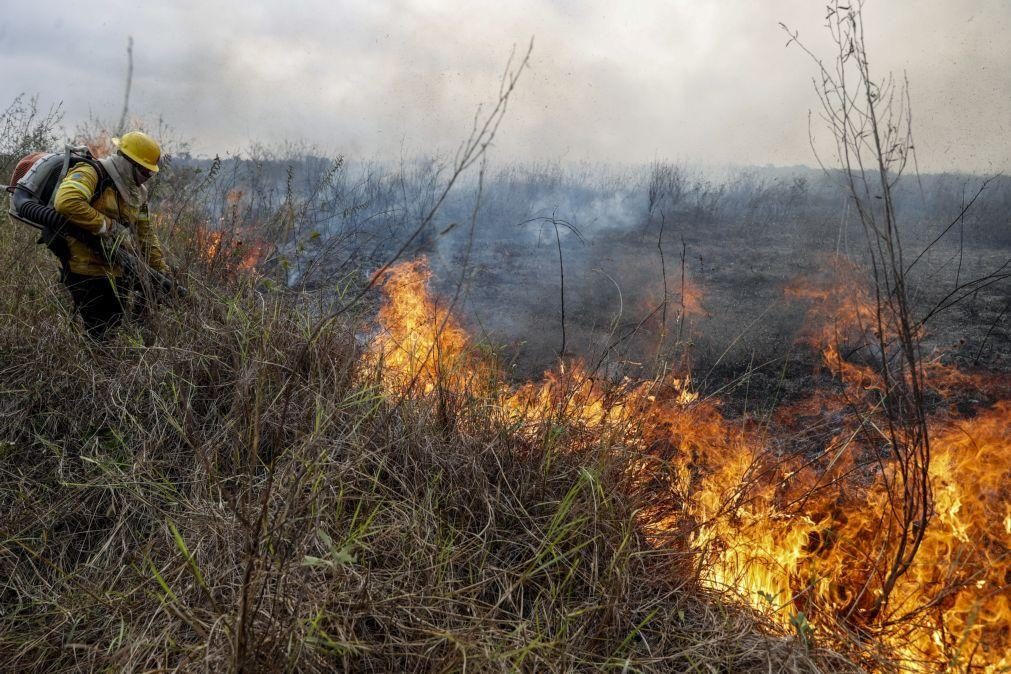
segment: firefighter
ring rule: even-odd
[[[125,246],[140,254],[154,270],[166,274],[169,270],[149,215],[146,182],[158,171],[161,152],[158,142],[140,131],[132,131],[112,140],[118,150],[116,154],[99,160],[99,165],[106,175],[101,177],[97,168],[83,162],[72,166],[56,191],[54,205],[56,211],[82,230],[100,236],[107,247]],[[69,254],[63,279],[90,335],[99,339],[121,322],[125,311],[124,304],[128,289],[138,281],[127,277],[121,267],[110,263],[100,252],[68,236]],[[95,193],[101,184],[101,195]]]

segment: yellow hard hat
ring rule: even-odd
[[[132,131],[125,134],[120,138],[113,138],[112,142],[126,157],[152,172],[159,172],[158,164],[161,154],[160,145],[152,138],[141,131]]]

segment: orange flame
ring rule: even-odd
[[[641,524],[659,545],[670,539],[669,532],[682,532],[701,556],[701,580],[710,587],[734,592],[806,638],[832,638],[834,627],[875,638],[880,650],[906,670],[996,672],[1008,669],[1011,605],[1011,401],[1006,400],[968,420],[947,416],[933,418],[930,429],[933,455],[930,476],[936,506],[913,566],[899,580],[883,613],[869,610],[881,592],[881,563],[890,544],[889,489],[897,469],[883,453],[884,443],[867,430],[879,422],[871,405],[860,415],[844,416],[832,397],[811,392],[817,403],[803,408],[837,424],[832,437],[790,453],[779,448],[790,440],[788,425],[780,419],[772,430],[764,423],[724,418],[717,401],[699,399],[687,377],[607,386],[578,362],[562,363],[541,382],[509,388],[447,309],[427,294],[429,273],[423,260],[391,268],[384,286],[386,298],[378,316],[383,329],[373,342],[369,359],[383,365],[383,382],[391,392],[475,396],[518,432],[568,428],[552,446],[563,451],[610,439],[648,455],[663,456],[674,479],[665,488],[678,491],[684,507],[674,512],[644,512]],[[841,297],[827,283],[825,289],[793,289],[794,296],[824,302],[812,309],[813,335],[844,378],[873,376],[871,368],[849,364],[838,349],[830,351],[825,339],[847,334],[859,339],[867,331],[867,297]],[[629,468],[636,483],[650,485],[651,462],[642,461]]]
[[[237,232],[228,232],[220,230],[212,230],[200,227],[196,228],[196,242],[202,260],[212,266],[220,264],[229,272],[239,271],[244,272],[254,271],[267,252],[268,248],[267,244],[254,237],[243,237]]]
[[[676,320],[685,321],[691,318],[704,317],[711,317],[711,313],[706,309],[703,303],[704,293],[701,286],[686,275],[682,280],[677,281],[677,287],[672,287],[666,296],[667,306],[667,313]],[[660,319],[657,315],[665,299],[663,292],[652,292],[646,294],[638,305],[640,311],[653,314],[655,322],[659,323]]]
[[[469,391],[485,367],[473,353],[468,336],[446,309],[439,307],[425,291],[431,275],[424,260],[399,264],[385,274],[384,289],[387,299],[379,314],[379,320],[385,329],[373,340],[372,355],[382,362],[384,382],[389,388],[407,392],[416,389],[429,394],[438,388],[445,391]]]
[[[116,148],[112,142],[113,137],[107,130],[101,130],[85,140],[84,143],[89,149],[92,155],[96,158],[100,159],[110,156],[116,152]]]
[[[702,304],[703,294],[701,287],[687,276],[685,276],[681,285],[680,295],[680,301],[683,308],[683,312],[685,316],[709,316],[709,313]]]
[[[809,306],[802,340],[821,351],[824,365],[837,377],[858,387],[864,387],[877,380],[872,370],[849,362],[843,355],[842,347],[847,346],[865,350],[878,348],[877,329],[877,308],[864,283],[865,277],[854,263],[838,255],[828,257],[821,274],[814,278],[797,279],[785,289],[786,297],[808,302]]]

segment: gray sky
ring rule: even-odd
[[[778,21],[787,22],[816,51],[829,54],[822,0],[668,0],[664,2],[597,0],[324,0],[286,3],[251,0],[152,2],[16,2],[5,8],[0,26],[0,105],[22,92],[38,93],[44,105],[62,101],[70,126],[91,113],[111,121],[119,117],[125,80],[127,35],[135,38],[135,73],[131,112],[151,122],[161,117],[201,153],[241,152],[254,141],[270,145],[299,140],[352,156],[385,157],[452,149],[467,134],[476,104],[493,98],[510,49],[536,39],[531,66],[521,81],[495,149],[498,159],[637,162],[663,157],[714,164],[814,164],[808,141],[807,111],[817,105],[812,88],[813,65],[797,47],[787,48]],[[925,170],[961,169],[985,172],[1011,169],[1011,0],[868,0],[865,12],[872,66],[880,75],[889,70],[909,73],[919,165]]]

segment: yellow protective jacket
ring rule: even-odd
[[[75,225],[88,232],[98,235],[108,232],[114,220],[129,228],[134,242],[151,267],[165,274],[169,269],[165,261],[160,242],[152,226],[146,201],[135,209],[121,197],[112,183],[92,202],[99,180],[96,169],[84,162],[72,167],[57,189],[54,206],[57,211]],[[122,270],[118,265],[109,265],[101,255],[88,246],[68,236],[70,252],[69,267],[71,272],[89,276],[121,276]]]

